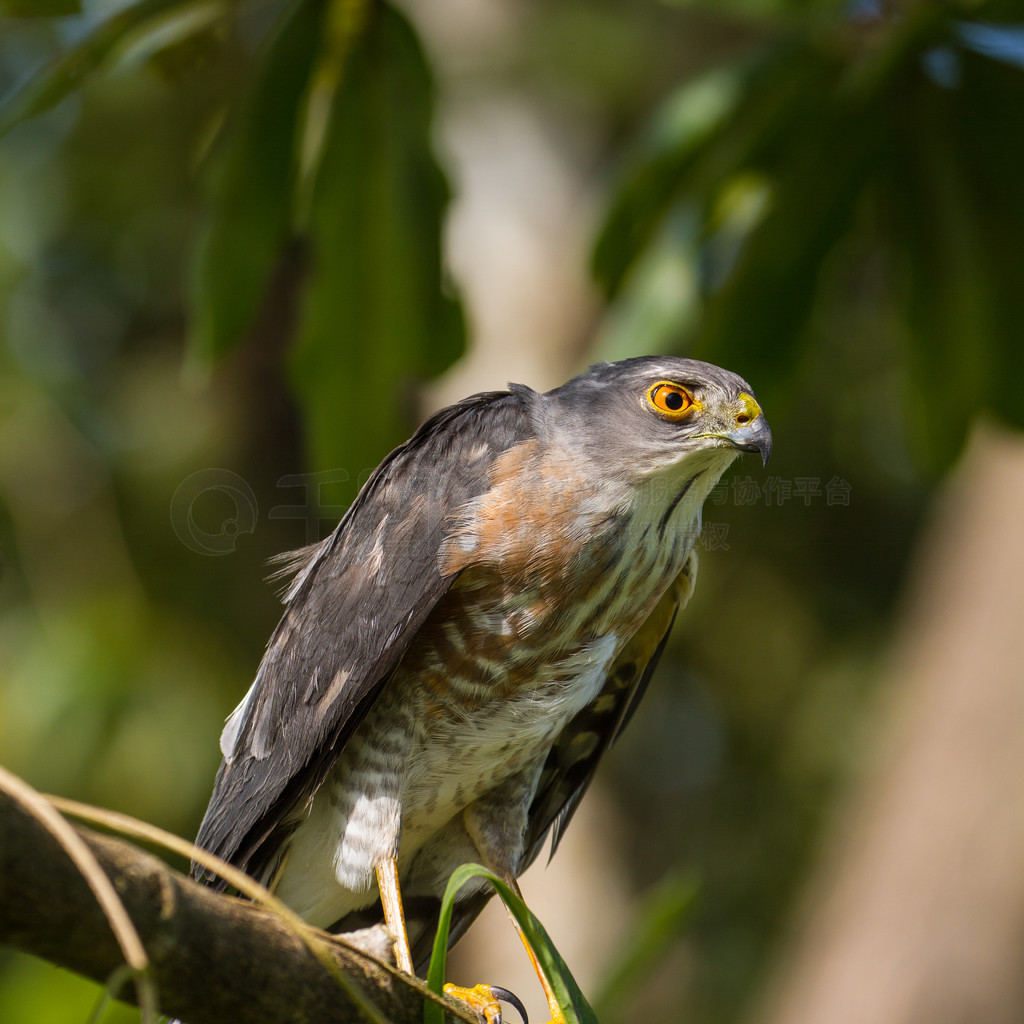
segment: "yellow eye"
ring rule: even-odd
[[[659,383],[650,389],[648,393],[648,400],[656,410],[674,419],[683,417],[694,403],[694,399],[685,389],[678,385],[670,383]]]

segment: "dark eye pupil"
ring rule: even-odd
[[[664,403],[667,408],[674,411],[679,410],[684,404],[682,396],[678,392],[670,391],[664,397]]]

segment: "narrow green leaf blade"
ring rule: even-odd
[[[815,120],[804,124],[802,133],[778,163],[771,181],[771,198],[767,213],[743,243],[735,264],[722,286],[712,295],[695,344],[700,355],[738,370],[759,383],[759,390],[768,393],[788,379],[798,355],[802,333],[817,294],[820,275],[832,250],[850,227],[885,140],[887,121],[878,111],[867,107],[849,110],[837,102],[823,106]]]
[[[715,72],[678,90],[656,115],[645,149],[613,200],[598,239],[592,259],[593,274],[611,298],[615,296],[675,208],[685,202],[702,212],[722,183],[747,170],[763,168],[788,151],[809,117],[819,108],[838,71],[835,56],[812,41],[801,37],[780,43],[750,67],[744,63]]]
[[[0,103],[0,138],[21,122],[49,110],[77,88],[88,74],[101,65],[132,32],[176,6],[182,6],[192,0],[139,0],[112,15]]]
[[[631,992],[637,992],[650,975],[656,970],[674,940],[683,934],[690,921],[700,886],[698,878],[690,872],[671,875],[658,884],[645,900],[632,935],[628,937],[618,957],[618,962],[610,969],[596,1002],[602,1018],[611,1019],[613,1012],[621,1008]]]
[[[0,0],[0,16],[28,18],[41,17],[58,17],[78,14],[81,10],[81,0]]]
[[[466,883],[474,878],[484,878],[492,885],[524,933],[555,993],[561,1010],[568,1024],[597,1024],[597,1018],[542,925],[522,900],[503,880],[483,866],[476,864],[467,864],[459,867],[451,876],[442,901],[439,924],[428,974],[428,986],[439,995],[443,993],[448,936],[452,914],[457,894]],[[443,1010],[434,1004],[424,1004],[424,1024],[443,1024]]]
[[[887,174],[889,223],[900,255],[902,318],[907,327],[908,354],[905,385],[907,436],[917,462],[935,472],[943,471],[960,454],[970,423],[979,410],[986,379],[993,307],[989,281],[980,244],[974,196],[963,174],[954,125],[960,113],[955,95],[923,78],[904,90],[906,114]]]
[[[288,235],[299,163],[299,136],[304,100],[321,39],[323,5],[304,2],[291,5],[269,44],[257,78],[226,138],[213,172],[211,211],[197,246],[192,278],[193,323],[190,340],[191,357],[206,365],[231,349],[252,325]]]
[[[440,228],[450,193],[430,149],[434,86],[420,44],[406,19],[390,6],[379,4],[369,10],[365,29],[348,52],[326,131],[310,206],[311,270],[299,337],[290,357],[290,378],[302,406],[309,457],[313,470],[344,470],[353,484],[379,461],[382,451],[403,440],[417,419],[412,393],[416,382],[445,370],[464,349],[464,329],[460,306],[444,289]]]
[[[952,147],[973,202],[979,272],[987,288],[988,376],[982,387],[983,403],[1007,425],[1024,431],[1024,403],[1015,384],[1024,379],[1024,345],[1020,336],[1024,319],[1024,194],[1020,182],[1020,170],[1024,163],[1024,133],[1021,121],[1021,105],[1024,94],[1024,69],[1011,63],[964,51],[962,58],[962,82],[957,94],[959,105],[952,129],[954,135]]]
[[[474,876],[470,870],[475,865],[463,865],[454,872],[449,880],[441,905],[437,929],[428,970],[427,983],[429,988],[438,995],[443,995],[447,966],[448,939],[454,907],[456,894],[462,886]],[[444,1024],[444,1012],[442,1007],[432,1002],[424,1002],[424,1024]]]

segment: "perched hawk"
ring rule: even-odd
[[[771,432],[747,382],[724,369],[688,359],[644,357],[599,366],[543,395],[524,386],[473,396],[436,414],[379,465],[329,539],[299,554],[283,613],[249,692],[227,721],[221,740],[223,759],[197,843],[261,880],[311,924],[342,931],[384,919],[396,940],[397,962],[409,972],[429,954],[441,894],[454,867],[480,861],[511,882],[534,860],[548,833],[555,848],[604,754],[641,699],[677,612],[687,602],[694,584],[702,502],[739,451],[770,455]],[[489,892],[466,887],[453,920],[453,942],[482,909]]]

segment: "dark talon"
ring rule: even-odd
[[[528,1014],[522,1002],[515,994],[504,988],[496,985],[491,985],[490,988],[495,998],[510,1005],[517,1010],[521,1018],[522,1024],[529,1024]]]

